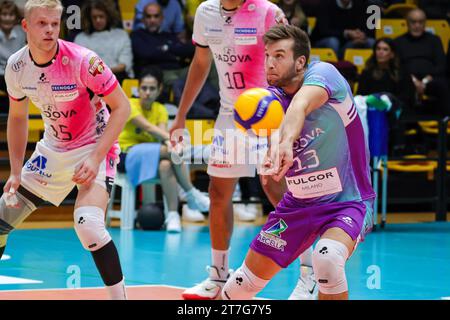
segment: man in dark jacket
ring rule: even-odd
[[[181,42],[175,33],[164,32],[160,30],[164,19],[161,7],[158,3],[152,3],[145,6],[143,21],[146,28],[137,30],[132,32],[131,38],[134,60],[135,73],[138,77],[141,70],[145,67],[151,65],[156,65],[163,70],[165,85],[171,85],[171,82],[183,75],[183,70],[185,71],[194,53],[194,46],[190,43],[185,44]]]
[[[420,9],[414,9],[408,13],[407,18],[408,32],[395,40],[400,61],[411,76],[417,92],[419,96],[426,95],[436,99],[432,105],[433,110],[427,110],[427,114],[434,114],[439,115],[450,114],[450,102],[447,81],[445,76],[446,70],[446,59],[441,40],[436,36],[425,31],[426,19],[425,13]]]
[[[371,48],[375,42],[373,35],[373,31],[367,29],[367,16],[366,9],[367,5],[364,1],[342,0],[323,0],[317,18],[317,22],[312,34],[312,40],[315,47],[322,47],[331,48],[335,51],[339,58],[343,57],[346,48]]]

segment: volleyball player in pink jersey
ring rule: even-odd
[[[27,34],[28,45],[9,57],[5,75],[10,102],[7,133],[11,170],[10,176],[5,185],[0,202],[0,257],[4,251],[8,235],[45,200],[58,207],[74,187],[79,187],[75,204],[74,217],[75,230],[84,248],[90,251],[111,299],[126,299],[124,280],[117,250],[105,226],[104,219],[110,188],[114,179],[119,148],[116,141],[130,112],[129,102],[112,72],[95,53],[77,45],[58,39],[63,8],[59,0],[29,0],[25,6],[25,16],[22,25]],[[39,141],[33,154],[23,167],[28,131],[28,105],[31,100],[40,110],[45,124],[44,138]],[[105,103],[111,107],[110,115]]]
[[[273,25],[285,22],[284,14],[277,6],[266,0],[209,0],[200,4],[197,10],[194,22],[193,41],[196,46],[196,51],[190,67],[186,84],[180,103],[178,113],[171,129],[172,141],[177,141],[177,130],[185,128],[186,115],[207,78],[213,59],[218,73],[220,90],[221,106],[215,125],[215,129],[207,171],[210,177],[209,193],[211,201],[210,210],[210,234],[212,245],[212,265],[208,267],[209,277],[198,285],[188,289],[183,294],[183,299],[214,299],[220,296],[220,292],[229,274],[229,266],[228,261],[230,240],[233,227],[232,195],[239,177],[254,177],[257,163],[249,161],[258,151],[262,152],[267,146],[267,142],[245,140],[244,134],[238,132],[234,135],[235,130],[233,110],[236,99],[244,90],[255,87],[267,87],[264,65],[264,50],[263,35]],[[273,182],[264,186],[265,192],[274,206],[281,200],[285,185]],[[311,260],[311,250],[306,250],[305,258],[301,257],[302,264]],[[313,284],[309,287],[315,288],[310,261],[308,279]],[[305,285],[301,280],[297,289]],[[310,298],[315,297],[310,294],[302,298]],[[241,162],[238,158],[245,158]]]

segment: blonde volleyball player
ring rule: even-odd
[[[45,200],[58,206],[76,185],[78,189],[74,213],[75,230],[83,247],[91,253],[111,299],[126,299],[124,280],[117,250],[105,226],[104,219],[110,189],[114,179],[119,148],[116,142],[130,112],[129,102],[112,72],[95,53],[77,45],[58,39],[63,8],[59,0],[29,0],[25,5],[25,16],[22,25],[27,34],[28,45],[9,57],[5,75],[10,102],[7,133],[11,170],[10,176],[5,185],[0,202],[0,256],[4,252],[8,234],[12,231]],[[28,105],[30,100],[40,109],[45,125],[44,138],[39,141],[33,154],[23,167],[28,131]],[[105,103],[111,107],[110,115]]]

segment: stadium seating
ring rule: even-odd
[[[310,62],[319,61],[337,62],[338,60],[336,54],[333,49],[329,48],[311,48],[310,61]]]
[[[381,19],[381,28],[376,30],[376,39],[386,37],[395,39],[408,31],[407,24],[405,19]],[[429,19],[426,23],[426,30],[431,33],[441,38],[445,53],[448,51],[448,45],[450,38],[450,28],[448,22],[445,20],[433,20]]]
[[[381,19],[380,24],[381,24],[381,28],[380,29],[376,29],[376,37],[377,39],[385,37],[391,38],[395,38],[407,32],[407,25],[406,20],[402,19]]]
[[[427,20],[426,26],[426,30],[431,33],[434,34],[440,38],[442,42],[444,49],[444,50],[447,54],[449,45],[450,37],[450,30],[448,22],[445,20]]]
[[[388,8],[387,7],[384,11],[384,15],[387,17],[392,16],[400,16],[404,18],[405,18],[409,11],[410,11],[417,8],[418,7],[414,4],[402,3],[398,3],[390,5]]]
[[[344,60],[348,61],[352,63],[357,67],[358,73],[359,74],[361,74],[363,70],[368,59],[372,56],[373,50],[371,49],[359,49],[347,48],[344,54]]]

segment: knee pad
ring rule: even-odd
[[[88,206],[77,208],[74,212],[74,227],[78,237],[80,240],[84,248],[89,251],[96,251],[100,249],[105,245],[111,241],[111,237],[105,226],[104,211],[98,207]]]
[[[265,280],[258,277],[251,272],[245,264],[245,261],[242,266],[233,273],[227,281],[222,291],[222,300],[250,300],[265,287],[269,280]]]
[[[317,244],[313,253],[313,267],[316,279],[318,283],[320,292],[326,294],[339,294],[348,291],[348,286],[345,274],[345,264],[349,254],[346,246],[340,242],[329,239],[320,239]]]
[[[0,199],[0,247],[5,247],[8,234],[12,231],[26,219],[36,208],[36,207],[33,203],[18,192],[16,192],[17,203],[15,208],[7,207],[5,199],[5,194],[2,195]]]

